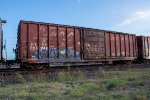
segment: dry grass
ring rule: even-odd
[[[96,72],[94,76],[90,77],[85,73],[79,72],[81,71],[75,72],[69,72],[71,71],[65,72],[44,74],[40,73],[41,74],[35,75],[23,76],[19,74],[14,77],[0,77],[1,81],[0,90],[0,99],[5,100],[61,100],[59,99],[66,100],[70,100],[76,99],[81,100],[117,100],[127,100],[131,99],[138,100],[146,100],[150,99],[150,69],[144,69],[140,70],[136,70],[118,71],[106,71],[100,70]]]

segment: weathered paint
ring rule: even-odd
[[[136,36],[132,34],[128,34],[115,32],[108,32],[110,31],[106,32],[108,31],[105,32],[105,36],[106,52],[106,59],[110,60],[111,59],[112,61],[117,59],[118,60],[132,60],[136,59],[136,54],[133,53],[136,52],[136,48],[135,50],[136,44],[136,38],[135,38]]]
[[[116,38],[116,56],[119,57],[121,56],[120,50],[121,48],[120,44],[121,46],[120,42],[121,44],[120,39],[120,34],[115,34]]]
[[[120,45],[121,49],[121,56],[122,58],[125,57],[125,40],[124,36],[126,36],[124,34],[120,34],[121,38],[120,36],[121,42],[121,47]]]
[[[20,60],[23,61],[28,62],[28,60],[32,62],[33,61],[37,63],[59,62],[68,62],[72,61],[72,62],[81,60],[80,51],[80,33],[81,35],[79,28],[77,28],[69,26],[60,25],[52,24],[40,23],[24,21],[21,21],[19,26],[18,33],[18,47],[19,51],[18,55]]]
[[[110,33],[110,38],[111,48],[110,52],[111,50],[111,57],[116,57],[116,55],[115,48],[116,50],[115,42],[116,36],[115,38],[115,33]]]
[[[111,50],[110,49],[111,47],[109,46],[111,46],[110,42],[111,44],[110,40],[110,36],[109,32],[106,32],[105,35],[105,40],[106,44],[105,42],[106,46],[105,49],[106,47],[106,58],[110,58],[111,56]]]
[[[99,31],[90,29],[85,29],[84,32],[84,59],[87,60],[96,60],[101,58],[105,56],[104,39],[104,32]]]
[[[133,53],[136,52],[135,46],[136,48],[136,36],[132,34],[128,34],[115,32],[107,31],[98,30],[90,29],[85,29],[84,32],[84,59],[87,60],[91,60],[108,61],[125,60],[132,60],[136,59],[136,54]]]
[[[23,62],[44,63],[55,62],[74,62],[81,61],[79,62],[90,60],[105,61],[126,60],[132,60],[136,59],[136,39],[135,35],[109,31],[95,29],[87,28],[76,27],[63,25],[53,24],[42,23],[25,21],[21,21],[19,26],[18,33],[18,59],[22,61]]]

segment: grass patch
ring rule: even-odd
[[[132,99],[139,100],[148,100],[150,97],[150,69],[143,69],[142,70],[138,70],[116,71],[106,71],[100,70],[96,72],[95,71],[95,76],[91,77],[88,77],[87,73],[79,71],[73,72],[69,71],[65,72],[54,73],[33,75],[25,76],[18,74],[14,77],[0,77],[2,82],[0,85],[0,99],[9,100],[23,100],[21,99],[28,100],[50,100],[48,99],[57,100],[68,100],[72,99],[76,100],[101,100],[99,99],[106,100],[128,100]]]
[[[93,83],[82,83],[78,84],[75,84],[73,85],[71,90],[69,91],[71,96],[76,97],[81,97],[88,93],[89,93],[95,90],[96,88],[95,84]]]
[[[110,79],[105,81],[106,87],[108,90],[112,90],[113,88],[124,87],[126,85],[126,81],[120,79],[114,78],[116,79]]]

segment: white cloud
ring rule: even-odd
[[[115,25],[113,25],[111,29],[114,30],[123,32],[127,33],[131,33],[139,35],[150,35],[150,27],[149,29],[150,21],[150,10],[145,10],[147,11],[138,11],[131,14],[129,14],[129,16],[124,20],[122,22]]]
[[[125,20],[121,23],[116,26],[123,26],[128,25],[134,23],[138,21],[144,20],[148,21],[146,20],[150,20],[150,10],[146,11],[142,11],[136,12],[130,15],[128,19]]]

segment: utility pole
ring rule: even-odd
[[[5,54],[6,58],[5,58],[7,62],[7,51],[6,42],[6,38],[5,40],[5,46],[4,44],[5,48]]]
[[[2,63],[3,57],[3,51],[2,53],[3,49],[3,33],[2,26],[5,22],[6,24],[6,20],[2,20],[0,17],[0,60]]]

